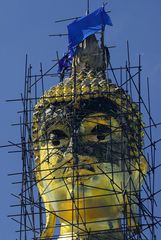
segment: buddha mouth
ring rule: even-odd
[[[64,174],[66,175],[70,173],[77,172],[78,176],[81,171],[82,173],[82,170],[86,171],[86,170],[90,172],[95,172],[95,168],[90,164],[84,163],[79,163],[81,164],[76,164],[72,166],[68,167],[65,168]]]
[[[90,165],[88,164],[84,164],[84,166],[79,166],[78,168],[76,167],[72,169],[71,168],[66,171],[63,177],[65,178],[68,183],[70,183],[74,181],[75,182],[81,182],[85,180],[89,180],[92,177],[96,175],[95,169]]]
[[[95,172],[95,169],[90,165],[92,164],[80,164],[82,165],[78,166],[78,171],[83,170],[87,170],[93,172]]]

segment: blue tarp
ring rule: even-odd
[[[75,47],[89,36],[99,31],[104,30],[106,24],[112,26],[112,23],[110,18],[106,12],[105,11],[103,7],[98,9],[92,13],[73,22],[66,27],[68,27],[69,43],[69,49],[68,53],[64,55],[64,57],[59,60],[58,65],[58,73],[62,73],[63,71],[68,69],[71,66],[73,57],[74,55]]]
[[[80,19],[76,20],[67,26],[68,27],[69,43],[69,47],[70,49],[75,47],[89,36],[105,28],[105,25],[109,25],[112,26],[112,22],[110,18],[106,12],[105,11],[103,7],[101,7],[92,13]]]

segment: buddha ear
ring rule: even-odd
[[[43,202],[45,208],[46,220],[45,228],[41,234],[40,239],[45,240],[53,237],[56,221],[56,217],[54,211],[54,210],[46,195],[44,194],[46,187],[45,188],[42,181],[40,181],[41,173],[42,172],[38,172],[37,174],[37,180],[39,180],[38,184],[37,184],[39,192]],[[39,176],[38,173],[40,174]]]
[[[134,165],[134,170],[132,176],[133,174],[133,181],[139,186],[141,185],[143,181],[146,174],[147,174],[148,168],[148,164],[146,159],[144,155],[142,155],[137,159],[138,160],[134,162],[133,167]]]
[[[144,155],[141,155],[138,160],[137,160],[135,164],[136,170],[138,170],[139,173],[145,175],[147,174],[148,168],[148,164],[146,159]]]
[[[148,164],[146,159],[144,155],[142,155],[140,159],[140,168],[143,174],[146,175],[148,170]]]
[[[148,169],[148,164],[143,154],[137,161],[133,162],[132,167],[133,169],[131,177],[132,183],[130,188],[131,190],[129,191],[133,193],[128,196],[127,197],[127,209],[126,216],[127,224],[129,229],[134,231],[138,231],[139,227],[138,207],[139,203],[137,193],[141,186],[147,173]]]

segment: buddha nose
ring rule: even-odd
[[[79,160],[77,152],[77,149],[75,145],[74,147],[73,138],[71,138],[68,145],[67,149],[64,155],[64,158],[67,163],[67,164],[72,165],[78,164]]]

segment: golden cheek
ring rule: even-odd
[[[59,167],[59,163],[61,163],[63,159],[63,155],[62,151],[59,150],[61,149],[52,148],[51,145],[49,145],[44,147],[44,150],[41,149],[40,152],[40,164],[41,169],[44,169],[44,166],[46,169],[46,163],[48,164],[47,169],[49,169],[55,171],[54,169],[61,167],[60,165]]]
[[[63,155],[61,151],[56,151],[58,152],[52,153],[50,154],[49,159],[49,163],[52,167],[56,167],[56,165],[60,163],[60,161],[61,163],[63,159]]]

